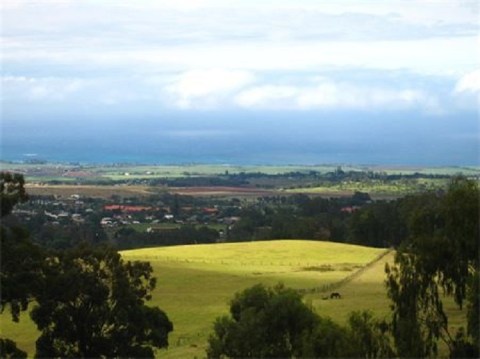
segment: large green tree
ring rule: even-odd
[[[28,232],[18,225],[7,225],[5,222],[6,217],[10,215],[15,205],[28,199],[24,186],[24,180],[22,175],[5,172],[0,172],[0,247],[1,251],[0,272],[0,284],[1,286],[0,307],[1,312],[7,307],[9,307],[14,321],[18,321],[20,311],[27,309],[28,304],[31,299],[36,288],[38,288],[41,275],[41,265],[44,253],[40,248],[32,244],[29,239]]]
[[[37,342],[37,357],[153,357],[155,349],[168,346],[168,334],[174,327],[164,312],[146,305],[156,284],[150,264],[145,262],[124,262],[115,250],[105,247],[92,248],[86,245],[71,250],[49,253],[32,244],[27,231],[17,225],[5,225],[4,220],[12,211],[15,205],[27,199],[22,176],[1,172],[0,177],[1,226],[0,239],[2,258],[0,272],[1,296],[0,309],[10,308],[13,320],[18,321],[20,311],[27,309],[29,303],[33,301],[37,304],[30,314],[41,332]],[[0,338],[0,357],[25,357],[26,353],[17,349],[15,343],[8,339]]]
[[[168,333],[173,330],[173,326],[165,313],[159,309],[147,306],[146,301],[150,299],[155,283],[150,264],[145,262],[124,262],[115,250],[108,248],[81,247],[76,249],[62,252],[48,258],[45,267],[45,281],[43,289],[36,297],[38,305],[31,311],[31,316],[41,333],[36,345],[37,349],[36,356],[57,358],[64,357],[154,357],[154,348],[168,347]]]
[[[9,307],[13,321],[19,321],[20,310],[26,310],[35,290],[40,285],[41,271],[41,264],[44,258],[42,250],[29,241],[28,234],[22,227],[5,225],[5,218],[10,215],[14,207],[17,203],[26,201],[28,197],[25,190],[23,176],[6,172],[0,172],[0,253],[1,257],[0,264],[0,313]],[[17,357],[26,357],[26,353],[17,348],[15,342],[6,338],[0,338],[0,357],[4,358]]]
[[[219,317],[214,324],[214,332],[209,339],[207,354],[208,358],[287,358],[354,357],[377,358],[392,357],[393,353],[388,336],[388,325],[377,320],[368,312],[355,312],[350,314],[348,326],[341,326],[330,319],[318,316],[311,307],[305,304],[298,292],[280,285],[270,288],[259,284],[236,294],[230,304],[230,316]]]
[[[477,183],[463,178],[456,178],[451,183],[446,193],[419,197],[409,216],[409,238],[397,252],[394,266],[386,266],[388,295],[392,301],[393,319],[393,332],[398,354],[407,357],[437,356],[439,338],[446,343],[452,356],[478,356],[478,309],[479,299],[478,284],[479,262],[479,192]],[[452,334],[449,327],[448,318],[444,309],[442,299],[442,292],[452,297],[461,309],[467,300],[467,329]]]
[[[317,321],[317,316],[302,301],[300,295],[296,292],[279,285],[274,288],[268,288],[261,285],[257,285],[236,294],[230,305],[230,316],[225,316],[218,318],[214,325],[214,333],[210,338],[207,352],[208,358],[217,358],[223,356],[237,358],[282,358],[291,357],[300,350],[302,343],[302,336],[305,331],[312,331]]]

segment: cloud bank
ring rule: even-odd
[[[8,109],[27,104],[65,103],[65,108],[81,103],[111,106],[142,106],[154,112],[160,109],[187,110],[263,109],[280,110],[328,110],[391,111],[414,110],[423,113],[438,114],[456,112],[456,102],[472,110],[477,105],[464,99],[478,92],[478,2],[450,0],[394,0],[386,2],[350,1],[279,0],[274,2],[201,0],[157,1],[150,0],[130,1],[106,0],[101,2],[64,0],[53,1],[5,0],[2,4],[3,20],[1,38],[3,104]],[[380,79],[387,73],[400,74],[397,78]],[[316,76],[325,79],[315,83]]]

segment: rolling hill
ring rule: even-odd
[[[228,312],[228,302],[234,293],[257,283],[273,285],[279,282],[305,292],[305,299],[310,302],[321,315],[327,315],[338,321],[343,321],[352,309],[370,309],[381,315],[388,312],[388,304],[383,283],[383,264],[393,256],[382,249],[328,242],[297,240],[276,240],[269,241],[147,248],[120,252],[126,260],[150,261],[158,281],[150,305],[162,307],[174,324],[174,331],[169,337],[170,347],[158,353],[160,357],[176,358],[203,357],[207,341],[215,318]],[[11,322],[8,313],[4,312],[1,316],[2,335],[15,340],[20,348],[33,355],[37,333],[27,313],[23,314],[19,324]],[[334,289],[342,293],[342,300],[321,300],[324,295]]]

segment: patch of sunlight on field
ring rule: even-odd
[[[285,192],[292,193],[322,193],[326,194],[329,193],[334,194],[341,193],[343,194],[348,193],[352,194],[357,191],[366,192],[372,194],[385,194],[392,193],[405,194],[414,192],[418,190],[416,184],[400,183],[379,183],[357,182],[349,182],[347,183],[337,184],[329,186],[308,187],[289,189]]]
[[[327,242],[292,240],[277,240],[273,241],[166,247],[134,250],[121,252],[126,260],[150,260],[158,279],[158,284],[153,296],[152,304],[157,305],[165,311],[173,322],[175,328],[170,337],[170,346],[168,350],[162,350],[162,355],[171,358],[204,357],[208,337],[211,332],[214,319],[220,315],[228,313],[228,302],[235,293],[257,283],[272,285],[282,282],[287,286],[295,288],[316,288],[339,281],[378,257],[385,250],[365,247]]]
[[[342,295],[342,299],[329,299],[327,300],[321,299],[329,293],[316,293],[307,295],[306,300],[311,301],[318,313],[323,316],[328,316],[341,323],[346,323],[350,311],[361,310],[371,310],[377,317],[382,318],[388,316],[390,312],[389,307],[389,300],[386,293],[384,268],[386,263],[393,263],[394,252],[390,252],[378,261],[364,269],[362,273],[335,290]]]
[[[199,266],[206,266],[215,270],[230,271],[248,271],[252,269],[261,268],[268,271],[276,271],[284,269],[296,270],[329,264],[337,269],[343,266],[360,265],[366,264],[383,251],[383,249],[374,248],[330,242],[299,240],[273,240],[250,242],[177,246],[149,248],[123,251],[122,255],[129,259],[158,260],[169,262],[180,262],[186,265]]]
[[[35,350],[35,342],[39,335],[39,333],[35,325],[31,320],[28,312],[21,312],[20,321],[16,323],[11,320],[11,315],[7,307],[4,312],[0,314],[0,336],[3,338],[9,338],[17,343],[17,347],[28,353],[29,357],[33,357]]]
[[[389,301],[386,295],[384,267],[386,262],[392,263],[394,254],[390,252],[379,260],[374,261],[386,250],[327,242],[278,240],[274,241],[167,247],[123,251],[122,256],[127,260],[145,260],[151,263],[158,281],[150,305],[159,307],[165,311],[174,325],[174,330],[169,337],[169,348],[158,352],[158,357],[183,358],[205,357],[206,344],[216,317],[228,313],[228,304],[234,293],[260,282],[270,286],[282,281],[286,286],[305,289],[321,288],[326,284],[336,283],[353,274],[350,280],[330,291],[307,294],[304,299],[312,305],[319,314],[344,324],[352,310],[370,310],[379,318],[389,317]],[[38,335],[27,313],[23,313],[21,322],[17,324],[11,322],[7,312],[0,316],[2,335],[17,341],[20,348],[27,351],[31,357],[34,353],[34,343]],[[465,323],[465,311],[458,310],[450,299],[445,301],[450,320],[450,325],[456,328]],[[321,299],[332,291],[341,292],[341,300]]]

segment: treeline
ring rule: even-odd
[[[433,179],[447,179],[452,177],[450,175],[442,174],[425,174],[416,172],[411,174],[388,174],[384,172],[364,171],[343,171],[340,167],[336,170],[331,172],[323,173],[316,171],[297,171],[275,174],[268,174],[260,172],[243,172],[230,174],[227,170],[226,173],[213,176],[202,176],[186,174],[184,177],[174,178],[141,179],[133,181],[154,186],[162,185],[172,187],[209,186],[245,186],[270,187],[276,184],[285,184],[289,183],[306,184],[312,186],[324,184],[337,184],[343,181],[363,182],[376,181],[388,182],[402,180]]]
[[[224,174],[208,175],[203,175],[185,172],[182,176],[171,178],[165,177],[147,178],[138,178],[112,179],[101,177],[94,177],[78,178],[74,181],[85,184],[106,185],[123,184],[180,187],[211,186],[247,186],[268,187],[291,183],[295,183],[299,185],[303,185],[307,184],[311,186],[326,184],[337,184],[343,181],[361,182],[380,181],[387,183],[392,181],[405,180],[432,179],[448,179],[453,176],[446,174],[422,173],[417,172],[405,174],[400,173],[390,174],[386,172],[377,171],[344,171],[339,166],[336,170],[325,173],[313,170],[309,171],[296,171],[274,174],[269,174],[261,172],[249,172],[229,173],[227,169]],[[51,184],[72,184],[72,178],[63,180],[58,179],[48,182]]]
[[[274,239],[282,238],[287,239],[303,238],[308,239],[328,240],[337,242],[350,243],[376,247],[396,247],[409,236],[409,225],[414,219],[415,214],[426,206],[437,207],[446,193],[440,191],[411,195],[390,201],[382,200],[372,202],[367,194],[358,192],[350,198],[323,198],[317,197],[311,198],[305,195],[294,195],[287,199],[284,204],[274,206],[270,203],[257,204],[243,210],[240,214],[241,220],[233,226],[228,237],[228,241],[240,241]]]
[[[152,247],[178,245],[201,244],[216,243],[219,238],[219,232],[206,226],[197,227],[190,225],[184,225],[177,228],[161,231],[157,233],[138,232],[131,228],[126,227],[122,228],[115,232],[111,243],[119,250],[140,248],[145,247]]]

